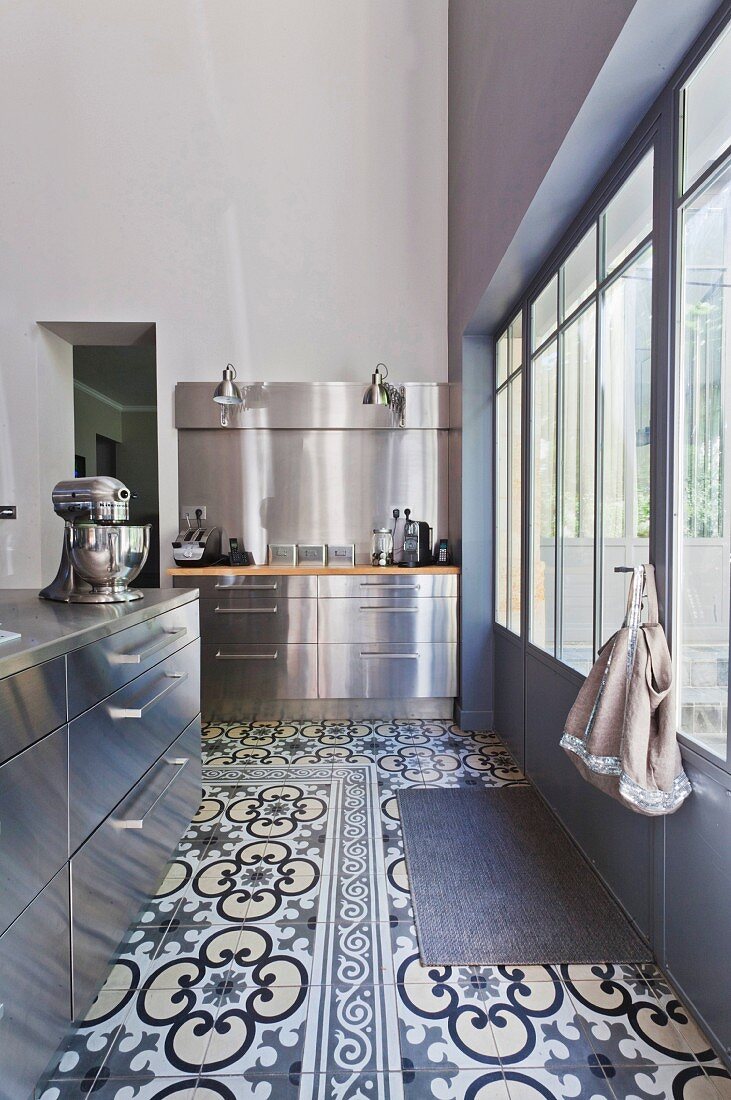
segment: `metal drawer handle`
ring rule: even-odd
[[[215,654],[215,659],[220,660],[274,660],[278,659],[278,650],[271,654],[224,654],[219,651]]]
[[[361,605],[359,609],[381,613],[417,613],[419,609],[416,607],[381,606],[380,606]]]
[[[109,706],[109,713],[111,718],[122,718],[141,719],[156,705],[188,678],[188,673],[166,673],[165,677],[174,681],[140,707],[136,708],[122,708],[113,706]]]
[[[363,658],[394,659],[419,659],[419,652],[398,653],[371,651],[361,651],[359,655]]]
[[[368,588],[370,587],[392,589],[401,589],[420,590],[420,584],[400,583],[376,582],[361,582],[360,586]]]
[[[182,627],[163,631],[163,637],[137,653],[131,653],[109,654],[109,660],[111,664],[140,664],[155,652],[168,647],[177,639],[187,635],[187,627]]]
[[[176,758],[172,760],[166,760],[167,763],[175,767],[175,771],[162,790],[145,812],[138,818],[123,819],[113,822],[115,826],[121,829],[143,829],[145,820],[165,795],[171,786],[177,779],[186,765],[190,762],[190,757],[184,758]]]
[[[258,585],[242,583],[229,585],[217,583],[214,587],[217,590],[229,591],[234,590],[261,591],[276,591],[279,583],[275,583]]]
[[[220,614],[277,614],[277,604],[273,607],[261,608],[257,607],[247,608],[228,608],[216,607],[213,612]]]

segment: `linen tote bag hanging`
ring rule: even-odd
[[[672,665],[665,635],[659,620],[654,566],[635,566],[630,586],[626,615],[621,628],[605,643],[567,718],[561,744],[586,780],[635,811],[650,816],[674,813],[693,789],[683,769],[675,730],[672,691]],[[643,594],[647,594],[648,622],[641,624]]]

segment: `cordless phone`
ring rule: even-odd
[[[442,537],[439,541],[436,557],[436,562],[441,565],[445,565],[450,564],[450,556],[448,544],[448,540]]]
[[[229,556],[229,564],[233,566],[247,566],[248,556],[245,548],[239,549],[239,543],[237,538],[229,538],[230,551]]]

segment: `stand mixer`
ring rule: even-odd
[[[126,602],[142,598],[144,593],[127,587],[138,575],[148,555],[151,525],[129,525],[129,509],[130,491],[122,482],[113,477],[99,476],[82,478],[59,482],[51,493],[55,512],[65,521],[62,557],[57,575],[51,583],[39,593],[40,597],[63,602],[84,603],[109,603]]]

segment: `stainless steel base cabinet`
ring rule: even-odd
[[[161,871],[176,843],[198,808],[201,791],[200,719],[196,718],[73,857],[71,863],[73,1013],[75,1019],[85,1011],[104,978],[109,959],[135,913],[157,884]]]
[[[68,869],[65,865],[0,938],[0,1100],[30,1100],[38,1075],[54,1053],[60,1037],[70,1024],[69,905]]]
[[[246,715],[248,700],[317,699],[317,662],[318,646],[313,644],[215,644],[203,643],[202,648],[202,712],[207,719],[237,721]]]
[[[200,659],[198,642],[192,642],[167,658],[69,724],[69,815],[70,849],[73,853],[93,830],[200,711]]]
[[[0,911],[0,932],[4,931],[11,923],[67,862],[68,854],[67,763],[68,747],[67,728],[63,727],[29,747],[0,768]]]
[[[383,642],[354,644],[323,643],[319,647],[319,695],[325,699],[413,699],[451,697],[457,693],[457,665],[456,642],[405,644]]]

